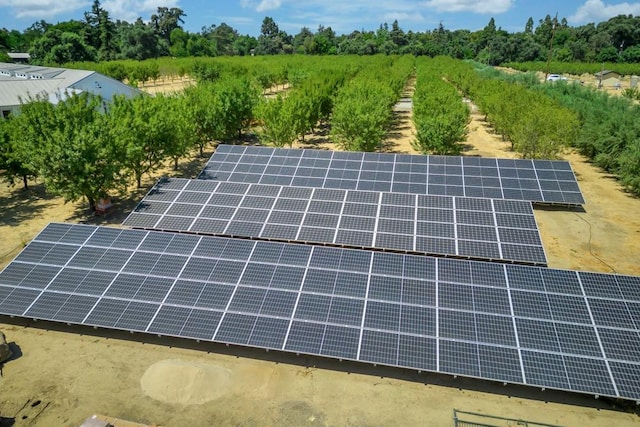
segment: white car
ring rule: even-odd
[[[558,74],[549,74],[546,79],[548,81],[557,81],[561,80],[565,81],[568,80],[567,78]]]

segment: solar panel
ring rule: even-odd
[[[378,364],[640,401],[640,314],[640,277],[621,276],[362,250],[90,226],[50,223],[0,274],[0,314],[234,344]]]
[[[161,179],[122,224],[127,226],[146,229],[180,231],[214,235],[335,245],[362,248],[375,248],[413,253],[522,263],[536,265],[546,265],[546,258],[530,202],[455,197],[296,187],[180,179]]]
[[[459,196],[482,198],[521,200],[554,204],[577,205],[585,203],[575,176],[569,163],[565,161],[484,158],[452,156],[430,156],[384,153],[345,152],[307,149],[282,149],[254,146],[219,145],[199,177],[211,180],[323,188],[363,190],[402,193]]]

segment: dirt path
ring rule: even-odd
[[[420,154],[412,147],[412,141],[415,139],[416,131],[412,116],[412,99],[415,89],[416,81],[416,77],[412,76],[408,81],[401,95],[401,98],[394,108],[393,113],[392,127],[386,140],[384,146],[386,152],[404,153],[415,154]]]

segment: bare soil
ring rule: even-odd
[[[567,426],[640,426],[639,416],[615,408],[606,400],[438,375],[413,373],[399,370],[202,343],[35,322],[24,322],[0,323],[16,355],[2,367],[0,382],[0,417],[0,425],[33,426],[77,426],[94,412],[151,425],[174,426],[286,426],[319,425],[325,426],[453,425],[453,409]],[[535,210],[550,266],[640,275],[634,261],[640,259],[640,201],[626,194],[616,182],[576,153],[567,153],[587,201],[583,212],[560,209]],[[90,217],[81,203],[64,203],[61,199],[47,195],[40,185],[26,191],[0,186],[0,263],[5,264],[50,220],[118,225],[161,173],[173,173],[167,169],[146,180],[144,190],[133,189],[127,198],[116,200],[115,211],[106,217]],[[480,114],[473,114],[464,155],[515,157],[508,144],[488,129]],[[413,153],[410,114],[399,114],[387,145],[389,151]],[[328,140],[326,127],[296,146],[335,149]],[[185,161],[177,176],[195,177],[204,160]]]

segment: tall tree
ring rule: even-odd
[[[94,0],[91,10],[84,13],[86,23],[89,27],[88,36],[88,42],[98,51],[98,60],[110,60],[115,58],[116,52],[115,34],[116,32],[114,22],[110,19],[108,11],[101,7],[99,0]]]
[[[184,22],[183,17],[187,17],[182,9],[174,7],[173,8],[161,7],[157,7],[157,13],[152,15],[150,21],[152,26],[158,35],[167,42],[169,42],[171,33],[174,29],[179,28]]]
[[[168,53],[168,44],[163,40],[159,40],[153,28],[143,22],[141,18],[139,18],[134,24],[123,23],[119,25],[118,29],[121,51],[119,55],[119,59],[129,59],[142,60],[162,56]]]
[[[243,129],[247,128],[253,117],[253,111],[258,103],[260,95],[259,89],[252,84],[250,80],[245,77],[237,77],[233,76],[221,80],[216,84],[215,93],[217,100],[217,104],[221,107],[220,116],[218,120],[221,125],[219,139],[231,139],[236,137],[241,138]]]
[[[392,28],[390,32],[391,41],[399,47],[405,46],[408,42],[406,35],[403,30],[399,27],[399,23],[396,19],[392,24]]]
[[[534,22],[532,17],[529,17],[525,26],[525,28],[524,32],[527,34],[532,34],[533,32]]]
[[[224,55],[229,56],[234,55],[234,42],[238,39],[239,35],[237,31],[224,22],[217,26],[215,24],[203,29],[201,33],[203,37],[214,42],[217,48],[217,53],[220,55]]]
[[[258,38],[257,51],[260,54],[272,55],[282,52],[283,43],[281,39],[281,33],[278,26],[272,18],[267,16],[265,17],[261,26],[261,33]]]
[[[316,33],[313,38],[314,51],[310,53],[314,53],[323,55],[336,53],[335,42],[336,37],[334,32],[331,27],[325,27],[321,25]]]
[[[198,147],[201,158],[204,154],[204,150],[207,145],[220,137],[223,131],[220,121],[220,115],[221,109],[215,94],[215,86],[211,81],[200,81],[197,86],[188,87],[184,92],[187,107],[185,114],[192,125],[194,140],[194,144]]]
[[[308,49],[313,42],[313,34],[311,30],[307,27],[303,27],[298,34],[294,35],[293,43],[294,49],[296,53],[308,53]]]

